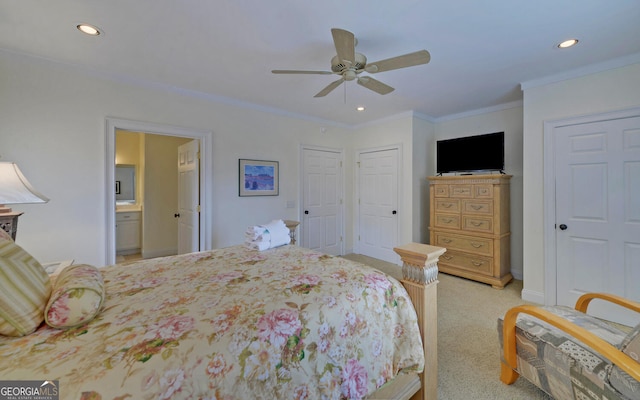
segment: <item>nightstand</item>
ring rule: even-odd
[[[290,231],[290,236],[291,240],[290,244],[295,244],[296,242],[296,230],[297,226],[301,223],[299,221],[289,220],[284,220],[284,222],[287,227]]]
[[[5,213],[0,213],[0,228],[4,230],[5,232],[9,233],[13,240],[15,241],[18,221],[18,217],[24,213],[22,212],[9,212]]]

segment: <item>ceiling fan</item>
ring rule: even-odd
[[[353,33],[339,28],[331,29],[337,55],[331,59],[331,71],[284,70],[271,70],[275,74],[318,74],[325,75],[336,74],[342,77],[331,83],[313,97],[324,97],[345,81],[351,81],[357,78],[357,83],[366,88],[383,95],[391,92],[395,89],[369,76],[359,76],[362,72],[375,73],[425,64],[430,61],[430,55],[428,51],[422,50],[415,52],[370,63],[367,63],[367,59],[363,54],[355,52],[357,41]]]

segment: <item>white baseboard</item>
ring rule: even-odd
[[[143,249],[141,254],[144,259],[160,257],[168,256],[177,254],[177,248],[174,248],[170,249],[161,249],[148,251]]]
[[[544,305],[545,303],[545,297],[544,293],[525,289],[523,289],[521,293],[521,296],[523,300],[534,303]]]

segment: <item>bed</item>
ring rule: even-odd
[[[61,399],[148,399],[193,398],[222,399],[408,398],[435,399],[437,387],[436,310],[437,260],[445,249],[413,243],[396,248],[404,263],[402,285],[393,278],[367,266],[292,245],[261,251],[250,250],[241,245],[211,251],[119,264],[99,269],[105,292],[97,314],[88,322],[63,330],[43,323],[32,333],[19,337],[0,336],[0,377],[4,380],[57,380]],[[56,319],[49,309],[47,323]]]

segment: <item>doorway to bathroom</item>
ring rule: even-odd
[[[211,205],[207,201],[211,196],[212,188],[211,175],[212,151],[212,133],[197,131],[182,128],[141,122],[107,118],[106,185],[106,265],[123,260],[116,255],[131,257],[150,258],[178,253],[178,247],[178,194],[178,167],[179,163],[178,146],[188,142],[196,142],[199,146],[196,184],[198,191],[195,201],[200,205],[194,226],[198,231],[194,233],[196,250],[207,250],[211,248],[212,220],[208,217]],[[116,201],[116,165],[136,165],[136,199],[126,204]],[[137,217],[138,221],[131,221]]]

